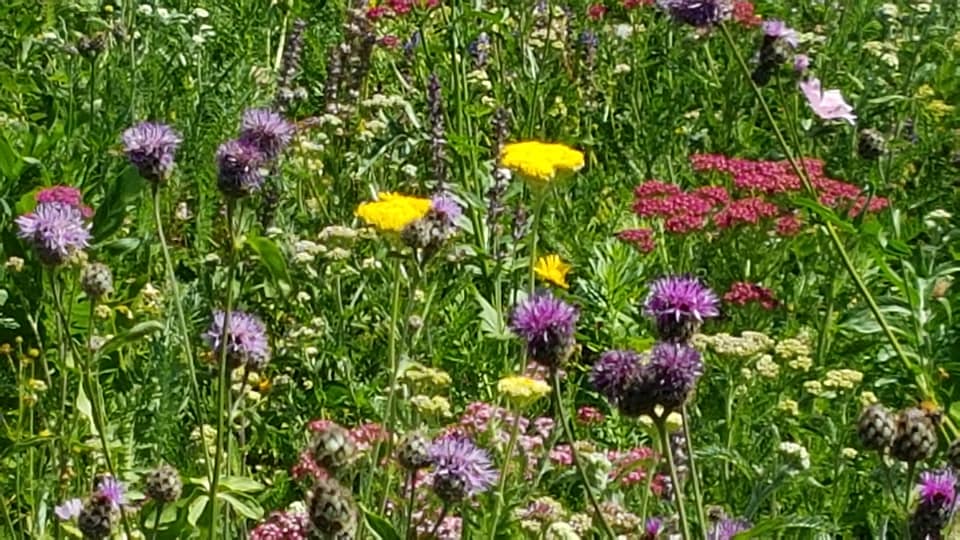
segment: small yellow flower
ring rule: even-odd
[[[543,280],[554,284],[565,289],[570,288],[565,278],[571,269],[570,265],[562,261],[558,255],[552,254],[538,258],[535,265],[534,270],[535,274]]]
[[[581,169],[584,165],[584,156],[582,152],[561,144],[546,143],[535,141],[528,141],[505,145],[500,155],[500,162],[501,166],[512,170],[523,177],[536,187],[541,187],[551,182],[559,175],[569,175]]]
[[[798,402],[792,399],[783,399],[777,404],[777,409],[791,416],[799,416],[799,406]]]
[[[400,232],[410,224],[424,217],[430,209],[431,203],[430,199],[409,196],[393,193],[383,192],[378,194],[378,200],[361,203],[356,210],[355,214],[368,224],[373,226],[382,231],[389,232]]]
[[[541,380],[523,376],[509,376],[500,380],[498,384],[498,391],[505,396],[507,400],[518,407],[526,407],[550,393],[551,389],[547,383]]]

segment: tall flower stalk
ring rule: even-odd
[[[679,479],[674,461],[673,454],[670,444],[670,438],[667,431],[665,417],[663,416],[654,416],[654,420],[660,441],[663,455],[667,461],[669,471],[672,484],[676,508],[679,518],[681,533],[684,540],[691,540],[692,536],[689,529],[689,524],[684,503],[683,491]],[[705,522],[700,526],[705,527]]]
[[[689,425],[689,416],[686,404],[681,407],[681,412],[688,465],[693,486],[695,504],[698,518],[704,540],[707,540],[707,523],[701,484],[694,454],[691,431]]]

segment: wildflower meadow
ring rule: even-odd
[[[960,14],[955,0],[274,0],[5,0],[0,9],[0,539],[501,540],[960,539],[960,329],[960,214]]]

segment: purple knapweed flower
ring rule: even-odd
[[[78,188],[70,186],[58,185],[45,188],[37,192],[35,198],[37,203],[59,203],[68,205],[78,209],[86,220],[93,217],[94,213],[93,209],[83,203],[82,197],[82,193]]]
[[[628,385],[635,377],[641,366],[641,357],[637,352],[626,350],[612,350],[603,353],[593,366],[590,377],[591,385],[615,406],[623,397]]]
[[[579,314],[576,308],[548,293],[530,296],[519,304],[511,315],[510,328],[517,335],[526,341],[527,355],[533,360],[555,369],[566,360],[574,343],[574,333]]]
[[[810,68],[811,61],[809,56],[805,54],[797,54],[794,58],[794,71],[798,74],[803,74]]]
[[[719,300],[715,293],[696,278],[691,276],[669,276],[655,281],[651,284],[650,291],[644,303],[644,314],[654,318],[661,339],[669,341],[686,341],[694,334],[705,319],[719,316]]]
[[[65,501],[62,504],[55,506],[54,511],[55,515],[62,521],[68,521],[74,519],[79,515],[83,508],[83,503],[81,499],[77,498],[73,498]]]
[[[841,119],[853,125],[858,117],[853,113],[853,107],[847,104],[840,91],[836,89],[822,91],[821,80],[813,78],[800,82],[800,87],[814,113],[822,119],[826,120]]]
[[[444,225],[450,227],[455,226],[457,221],[462,215],[463,211],[459,203],[453,197],[446,193],[439,193],[431,197],[431,203],[430,212]]]
[[[957,476],[952,471],[948,470],[929,471],[922,473],[917,487],[920,497],[916,507],[910,518],[909,523],[911,538],[941,538],[943,529],[950,521],[957,508]]]
[[[748,531],[751,527],[750,523],[741,519],[736,519],[724,518],[713,524],[708,532],[708,540],[732,540],[737,534]]]
[[[676,21],[699,28],[708,28],[730,18],[733,12],[733,0],[657,0],[658,7],[667,11]]]
[[[122,135],[122,141],[124,145],[124,152],[131,164],[135,166],[143,178],[152,182],[159,183],[166,180],[173,168],[176,151],[182,141],[180,135],[170,127],[162,123],[142,122],[124,131]]]
[[[96,487],[95,496],[108,503],[115,509],[119,509],[124,502],[125,492],[124,486],[116,479],[112,476],[106,475],[100,479]]]
[[[663,520],[658,517],[651,517],[647,519],[644,528],[644,534],[642,537],[643,540],[656,540],[664,530]]]
[[[225,142],[218,148],[216,157],[218,166],[218,187],[226,195],[232,197],[243,197],[259,190],[265,180],[261,168],[264,164],[265,156],[256,145],[238,139]]]
[[[284,512],[273,512],[268,519],[260,523],[250,532],[249,540],[305,540],[309,539],[310,527],[308,515],[304,512],[282,511]]]
[[[72,255],[88,247],[91,239],[90,226],[84,219],[82,211],[71,205],[55,202],[38,203],[33,211],[17,218],[18,236],[33,246],[42,262],[52,265],[62,264]]]
[[[229,344],[226,351],[228,364],[234,367],[245,366],[252,371],[258,371],[266,365],[270,358],[271,351],[265,326],[261,320],[254,315],[239,311],[232,311],[229,324],[230,328],[227,338]],[[203,337],[210,347],[218,360],[222,353],[221,348],[225,319],[225,312],[217,310],[214,314],[213,321],[210,327]]]
[[[278,157],[291,141],[296,130],[295,126],[278,113],[269,109],[257,108],[245,111],[242,119],[240,140],[253,146],[260,150],[264,157],[269,160]]]
[[[433,468],[433,488],[439,497],[449,503],[457,502],[487,490],[494,484],[498,475],[487,452],[477,446],[469,439],[465,437],[450,436],[440,438],[433,442],[428,451]]]
[[[797,32],[793,29],[787,26],[784,21],[773,19],[762,22],[762,29],[765,36],[773,40],[780,40],[788,45],[792,48],[796,48],[799,44],[799,37]]]
[[[652,349],[649,363],[642,367],[648,373],[644,379],[652,399],[666,410],[676,409],[683,405],[702,373],[703,369],[700,353],[695,349],[685,344],[669,343],[659,343]]]

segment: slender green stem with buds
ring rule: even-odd
[[[685,404],[681,409],[684,436],[690,474],[692,481],[697,515],[704,540],[707,540],[707,523],[701,485],[695,458],[694,453],[689,421],[689,415]]]

